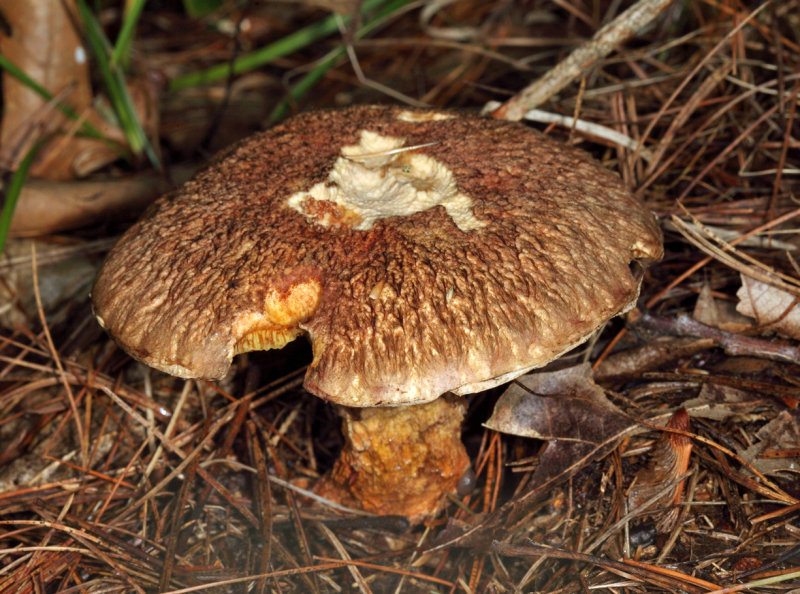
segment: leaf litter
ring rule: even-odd
[[[334,414],[299,388],[309,353],[301,344],[279,353],[252,354],[238,360],[234,373],[221,383],[185,382],[148,371],[121,354],[93,323],[85,293],[54,301],[30,299],[31,289],[45,297],[49,274],[41,267],[0,336],[0,591],[164,592],[213,591],[392,592],[582,592],[588,589],[632,592],[791,591],[800,587],[800,490],[797,478],[800,386],[797,335],[769,323],[791,318],[797,283],[798,103],[800,60],[798,2],[766,2],[753,9],[732,0],[706,0],[691,4],[670,3],[647,27],[606,55],[592,53],[593,64],[537,106],[554,116],[544,131],[587,149],[620,175],[664,222],[667,257],[647,272],[639,309],[610,325],[579,354],[594,368],[594,384],[584,365],[543,378],[519,378],[502,397],[498,390],[473,397],[464,436],[475,472],[437,518],[413,527],[402,519],[341,512],[307,496],[307,489],[330,467],[341,444]],[[476,109],[521,93],[633,3],[489,3],[464,0],[401,9],[335,60],[310,95],[292,94],[290,110],[386,100],[385,87],[429,105]],[[220,146],[263,126],[288,89],[344,38],[322,38],[256,70],[201,86],[168,91],[163,81],[223,63],[327,16],[306,5],[246,6],[226,4],[203,22],[155,6],[144,9],[135,42],[137,70],[157,89],[158,134],[167,163],[204,160],[195,151],[209,129]],[[71,232],[37,238],[62,249],[35,252],[39,262],[64,262],[76,256],[94,266],[129,218],[111,209],[101,220]],[[752,324],[732,315],[746,276],[768,285],[766,301],[754,300]],[[3,289],[35,260],[27,253],[6,259],[0,272]],[[104,175],[148,175],[147,165],[118,163]],[[503,402],[505,435],[483,425]],[[109,5],[99,19],[113,32],[123,14]],[[692,446],[684,471],[684,459],[669,448],[689,440]],[[578,121],[593,123],[624,136],[595,135]],[[691,424],[664,428],[682,406]],[[580,369],[581,379],[556,379]],[[36,127],[28,115],[19,124]]]

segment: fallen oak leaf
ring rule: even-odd
[[[7,29],[0,37],[0,50],[4,56],[34,80],[54,94],[66,94],[65,103],[78,113],[89,107],[91,100],[87,55],[83,49],[79,35],[70,19],[65,3],[51,0],[6,0],[2,7]],[[0,128],[0,160],[4,168],[15,169],[28,149],[40,138],[48,135],[67,125],[66,117],[56,110],[42,113],[48,102],[33,89],[4,70],[3,75],[3,116]],[[54,179],[72,178],[68,171],[50,170]],[[38,173],[34,164],[34,175]]]
[[[600,458],[615,448],[622,438],[648,429],[615,407],[605,396],[603,390],[592,381],[590,364],[583,364],[553,372],[536,372],[520,377],[512,383],[498,401],[491,417],[485,424],[488,428],[520,436],[542,439],[547,441],[539,457],[539,462],[526,488],[527,492],[519,498],[506,504],[499,512],[503,518],[503,529],[525,521],[530,507],[541,494],[569,478],[591,461]],[[497,524],[495,518],[487,518],[482,529],[468,531],[480,543],[493,531]]]
[[[59,98],[59,103],[77,119],[73,122],[56,107],[56,102],[48,100],[29,84],[19,80],[6,69],[2,74],[4,106],[0,131],[0,164],[7,169],[16,169],[31,146],[42,139],[49,140],[38,153],[30,172],[31,176],[55,180],[69,180],[115,161],[123,154],[124,135],[116,124],[103,117],[94,104],[90,78],[88,58],[76,25],[74,0],[5,0],[1,6],[8,26],[8,33],[0,35],[0,53],[42,89]],[[84,122],[104,139],[77,135]],[[153,100],[145,92],[136,106],[142,110],[148,109]]]
[[[715,298],[709,284],[703,283],[693,311],[692,316],[697,321],[712,327],[731,332],[746,332],[752,329],[753,324],[751,319],[737,312],[735,304],[729,301]]]
[[[500,432],[545,440],[560,439],[597,445],[605,441],[609,431],[615,431],[630,424],[630,419],[605,398],[603,389],[594,383],[590,366],[586,363],[552,372],[537,372],[524,375],[512,382],[496,403],[492,416],[483,424],[488,428]]]

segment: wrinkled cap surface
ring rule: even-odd
[[[394,405],[429,401],[448,391],[464,394],[492,387],[546,363],[587,339],[600,324],[635,304],[644,266],[662,256],[661,236],[653,216],[623,185],[620,179],[579,150],[555,142],[524,125],[457,112],[368,106],[303,114],[230,148],[186,185],[159,199],[113,248],[98,277],[92,295],[98,320],[128,353],[152,367],[183,377],[222,378],[237,352],[280,347],[306,332],[314,354],[304,385],[314,394],[347,406]]]

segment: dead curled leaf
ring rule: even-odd
[[[7,0],[2,7],[9,34],[0,35],[0,49],[4,56],[39,84],[55,95],[64,95],[63,101],[78,112],[90,105],[91,97],[86,59],[81,64],[76,58],[80,56],[86,57],[78,35],[71,23],[64,5],[54,0]],[[38,137],[51,133],[66,124],[66,117],[51,106],[49,110],[45,100],[33,90],[6,72],[3,72],[3,118],[0,130],[0,158],[4,167],[12,169]]]
[[[665,431],[658,439],[652,453],[649,466],[638,472],[628,496],[629,505],[633,509],[639,507],[662,491],[665,491],[649,508],[669,506],[663,513],[657,513],[656,531],[661,533],[669,532],[674,526],[679,514],[678,506],[682,496],[684,479],[670,488],[669,485],[684,474],[688,469],[692,447],[692,440],[684,435]],[[675,412],[667,425],[667,429],[678,430],[687,433],[690,429],[690,419],[685,407]]]
[[[553,372],[536,372],[518,378],[499,399],[492,414],[485,426],[496,431],[548,441],[528,488],[534,488],[553,480],[564,478],[577,469],[589,458],[599,457],[614,447],[620,438],[638,425],[607,400],[602,389],[592,381],[591,368],[587,363]]]
[[[607,439],[608,435],[631,423],[606,397],[602,389],[592,379],[591,368],[587,363],[552,372],[537,372],[524,375],[511,384],[498,401],[492,415],[485,426],[496,431],[546,440],[559,439],[599,445]]]
[[[745,275],[741,275],[742,285],[737,294],[740,301],[736,308],[740,313],[756,319],[757,323],[766,329],[773,330],[789,337],[800,340],[800,298],[788,292],[754,279]]]
[[[74,1],[44,0],[7,0],[2,7],[10,35],[0,35],[0,52],[36,82],[84,118],[90,113],[92,98],[89,74],[88,57],[70,14],[70,8],[74,8]],[[63,180],[75,177],[72,162],[74,155],[84,155],[88,151],[104,151],[113,160],[119,157],[100,141],[74,136],[74,124],[58,109],[32,89],[4,71],[3,76],[3,117],[0,129],[0,162],[5,168],[14,169],[31,146],[39,139],[72,129],[73,133],[51,142],[41,149],[31,170],[31,175]],[[88,120],[92,123],[100,123],[96,113]]]

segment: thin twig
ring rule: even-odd
[[[593,64],[610,53],[614,48],[634,35],[657,16],[670,4],[673,0],[641,0],[602,28],[587,42],[575,50],[565,59],[539,79],[518,93],[492,113],[492,117],[516,121],[521,120],[527,111],[539,106],[578,77],[585,74]]]
[[[524,113],[522,118],[531,121],[543,123],[554,123],[571,129],[580,131],[592,136],[609,141],[613,144],[618,145],[630,150],[635,150],[638,145],[638,141],[615,130],[586,120],[558,114],[538,109],[531,109]],[[490,101],[484,107],[482,111],[486,113],[493,111],[502,105],[499,101]],[[647,162],[653,158],[649,151],[640,149],[640,154]]]
[[[661,332],[679,336],[689,336],[712,339],[732,355],[742,355],[755,356],[774,360],[800,364],[800,348],[786,344],[777,343],[756,337],[744,336],[715,328],[702,323],[685,314],[680,314],[676,319],[654,316],[645,312],[636,323],[644,327]]]

